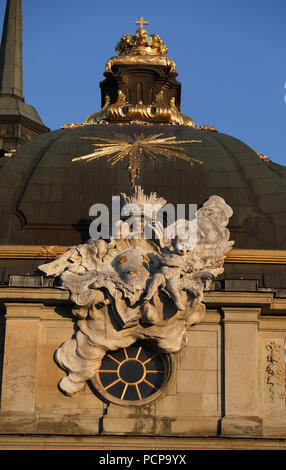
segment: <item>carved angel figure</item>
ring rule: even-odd
[[[155,226],[153,216],[145,218],[139,234],[130,232],[130,228],[124,220],[118,221],[121,238],[106,240],[90,239],[87,243],[72,247],[54,261],[38,267],[47,275],[61,278],[61,287],[70,290],[71,299],[74,303],[73,313],[78,320],[75,335],[64,343],[56,352],[55,359],[60,366],[68,372],[59,384],[60,389],[67,395],[72,395],[82,390],[86,380],[91,379],[100,367],[102,359],[107,351],[129,346],[139,339],[151,339],[163,352],[177,352],[186,344],[186,331],[188,327],[202,320],[206,309],[202,302],[204,289],[208,282],[223,272],[224,254],[231,249],[233,242],[229,240],[228,221],[232,214],[232,210],[220,196],[211,196],[196,213],[196,217],[190,221],[180,219],[165,228],[159,225]],[[166,201],[153,193],[149,196],[145,195],[140,187],[136,187],[132,197],[122,196],[126,203],[136,204],[141,207],[147,203],[155,204],[157,208],[164,207]],[[147,223],[158,239],[148,239],[144,237],[144,227]]]

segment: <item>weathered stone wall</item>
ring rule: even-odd
[[[0,291],[3,302],[3,321],[4,351],[0,421],[0,432],[2,436],[21,434],[27,435],[112,436],[119,435],[161,437],[181,437],[222,438],[230,437],[249,438],[273,438],[286,439],[285,376],[286,299],[276,298],[272,292],[206,292],[204,300],[207,306],[207,313],[202,322],[187,331],[188,343],[179,353],[174,354],[174,367],[168,385],[157,399],[146,406],[122,406],[104,403],[87,383],[83,391],[71,397],[65,396],[56,386],[65,373],[55,363],[53,355],[57,348],[73,334],[75,325],[71,313],[71,308],[66,291],[53,288],[5,288]]]

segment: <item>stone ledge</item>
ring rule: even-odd
[[[263,421],[260,417],[256,416],[230,416],[228,417],[224,417],[221,421],[221,433],[222,437],[239,437],[243,436],[248,437],[263,437]]]
[[[268,438],[278,438],[285,439],[286,437],[286,418],[285,416],[283,417],[275,418],[271,417],[267,419],[267,418],[264,419],[263,424],[263,437]]]
[[[204,450],[286,450],[286,440],[274,439],[229,438],[215,437],[211,438],[173,437],[156,437],[130,436],[126,437],[116,436],[76,436],[16,435],[1,434],[0,437],[0,450],[106,450],[155,450]]]
[[[203,417],[193,416],[180,417],[172,416],[155,416],[129,417],[125,416],[121,418],[117,416],[113,417],[103,416],[103,412],[99,409],[97,413],[87,414],[82,414],[71,411],[64,413],[59,412],[54,414],[40,413],[33,414],[29,413],[9,412],[2,412],[0,415],[0,434],[10,434],[39,435],[43,434],[52,435],[80,436],[89,435],[110,435],[149,436],[153,437],[166,436],[192,436],[217,437],[218,433],[218,428],[219,416],[207,416]]]
[[[69,412],[52,414],[42,413],[30,414],[32,413],[6,412],[0,413],[0,436],[3,434],[31,434],[36,435],[40,434],[61,435],[96,435],[100,434],[102,411],[99,409],[97,413],[87,414],[83,415],[72,411]]]
[[[68,301],[70,296],[69,291],[63,289],[52,287],[0,287],[0,302],[6,302],[23,301],[29,300],[30,301],[38,301],[42,302],[45,301],[49,302],[58,301]]]
[[[33,434],[37,433],[37,418],[34,414],[26,413],[2,412],[0,415],[0,433],[11,434],[21,433],[22,434]]]
[[[272,316],[276,312],[286,314],[286,298],[275,297],[275,291],[236,292],[234,291],[205,291],[203,301],[207,306],[209,313],[207,321],[215,322],[219,320],[219,315],[215,309],[219,308],[224,305],[229,307],[236,306],[261,307],[263,314],[269,312]],[[55,287],[12,287],[6,286],[0,288],[0,302],[4,303],[25,302],[43,302],[52,305],[62,303],[71,304],[69,291],[67,290]]]
[[[103,435],[127,435],[164,436],[213,436],[211,437],[217,436],[219,417],[195,417],[191,416],[183,417],[166,417],[162,416],[146,417],[140,419],[136,418],[125,418],[121,420],[117,418],[109,418],[107,415],[103,420]]]

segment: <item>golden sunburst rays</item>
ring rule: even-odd
[[[194,143],[201,143],[201,140],[186,140],[178,141],[175,136],[169,137],[163,137],[163,134],[156,134],[145,137],[143,134],[130,136],[126,135],[123,137],[116,134],[112,134],[115,136],[106,138],[102,137],[76,137],[85,140],[96,140],[98,143],[90,144],[96,148],[92,153],[71,159],[73,162],[81,160],[91,161],[105,156],[109,156],[108,161],[113,166],[127,157],[129,161],[128,168],[132,187],[134,187],[136,182],[140,175],[141,160],[143,156],[149,159],[153,164],[158,162],[160,156],[169,159],[175,158],[186,161],[192,165],[195,163],[202,164],[203,162],[187,155],[185,150],[185,146]]]

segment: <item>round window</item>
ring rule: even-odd
[[[148,345],[140,343],[136,343],[132,346],[115,351],[108,352],[103,359],[101,366],[95,377],[91,381],[96,388],[104,398],[111,402],[123,405],[133,404],[138,405],[145,404],[156,398],[167,383],[170,373],[170,356],[161,352],[157,351]]]

